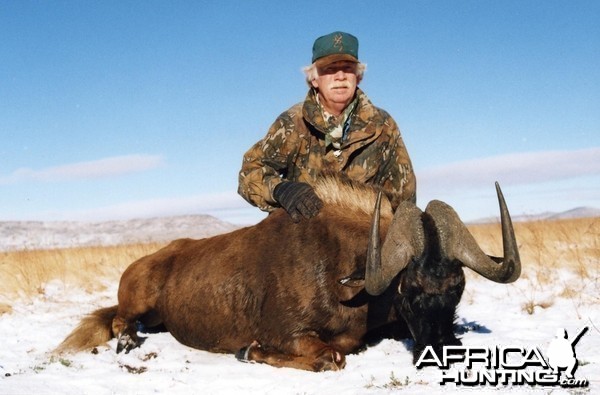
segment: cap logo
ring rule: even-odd
[[[312,60],[313,64],[317,60],[331,55],[335,55],[339,58],[341,57],[350,61],[358,61],[358,42],[357,38],[348,33],[345,33],[340,31],[336,31],[318,38],[314,42],[312,50]]]
[[[337,52],[342,52],[343,50],[343,36],[340,34],[338,34],[334,36],[333,41],[333,46],[339,51]]]

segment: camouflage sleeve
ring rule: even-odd
[[[291,118],[284,113],[272,125],[264,138],[252,146],[244,155],[238,181],[238,193],[251,204],[264,211],[272,211],[279,206],[272,196],[272,192],[286,174],[288,163],[292,163],[294,154],[298,150],[295,146],[293,132],[294,128]]]
[[[386,131],[390,139],[390,148],[389,155],[379,172],[379,176],[383,182],[383,189],[388,192],[393,209],[402,201],[411,201],[416,203],[416,179],[408,152],[404,143],[399,129],[396,123],[389,115],[387,122],[388,127]]]

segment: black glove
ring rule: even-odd
[[[323,206],[323,203],[309,184],[301,182],[285,181],[275,186],[273,193],[274,198],[289,214],[294,222],[299,222],[301,217],[308,218],[315,217]]]

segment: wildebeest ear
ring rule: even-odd
[[[338,283],[345,286],[354,288],[359,287],[364,287],[364,282],[365,282],[364,278],[353,278],[352,276],[348,276],[338,280]]]

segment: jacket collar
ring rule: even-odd
[[[356,93],[357,100],[356,107],[351,115],[347,141],[343,144],[342,148],[358,141],[366,140],[370,140],[377,137],[375,135],[378,128],[368,127],[376,113],[375,108],[366,95],[360,88],[357,88]],[[328,130],[328,124],[323,118],[323,113],[316,97],[317,93],[314,89],[310,89],[303,104],[302,110],[303,118],[319,132],[324,136]]]

